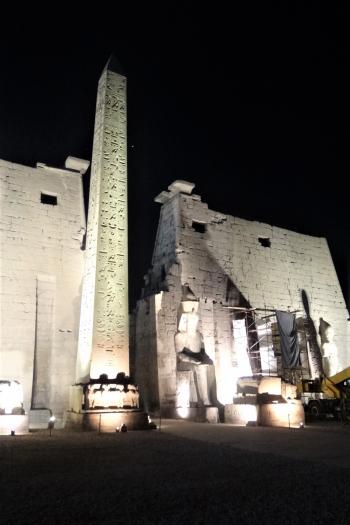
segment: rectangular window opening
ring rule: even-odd
[[[192,228],[197,232],[202,234],[206,232],[206,224],[204,223],[198,222],[196,221],[192,221]]]
[[[57,205],[57,197],[56,195],[52,195],[45,193],[41,192],[41,202],[42,204],[53,205]]]
[[[269,247],[270,249],[271,245],[271,242],[269,238],[265,237],[259,237],[258,240],[261,246],[265,247],[265,248]]]

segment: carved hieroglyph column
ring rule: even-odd
[[[114,378],[120,371],[129,374],[129,331],[128,308],[128,248],[127,225],[127,119],[126,96],[126,78],[118,72],[120,68],[112,57],[108,63],[99,80],[96,110],[90,189],[85,268],[83,286],[76,377],[77,382],[84,382],[92,378],[97,378],[102,374],[107,374],[109,378]]]

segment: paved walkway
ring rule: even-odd
[[[295,459],[303,459],[325,463],[331,465],[350,468],[350,425],[343,425],[337,422],[327,422],[309,425],[302,429],[271,428],[265,427],[241,427],[232,425],[196,423],[178,420],[162,420],[161,425],[162,431],[179,437],[211,443],[228,445],[241,450],[278,455]],[[159,425],[159,419],[154,422]]]
[[[333,523],[348,525],[350,513],[349,450],[349,428],[329,423],[322,428],[315,426],[301,430],[276,429],[256,427],[243,428],[224,425],[213,425],[164,420],[161,431],[145,431],[107,434],[54,431],[51,437],[45,432],[23,436],[0,436],[0,523],[6,525],[54,524],[59,525],[84,524],[175,525],[216,524],[261,525],[329,525]]]

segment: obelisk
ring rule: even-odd
[[[99,80],[97,97],[89,201],[85,265],[83,285],[76,376],[77,383],[99,378],[103,373],[111,379],[121,372],[129,375],[129,331],[128,308],[128,237],[127,196],[127,117],[126,80],[117,61],[111,56]]]

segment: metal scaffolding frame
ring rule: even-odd
[[[288,368],[283,365],[281,351],[279,350],[280,344],[280,336],[277,327],[277,319],[274,323],[271,319],[276,318],[276,309],[262,308],[250,308],[229,306],[225,306],[233,315],[242,314],[241,319],[245,319],[246,334],[247,342],[247,351],[253,374],[257,374],[283,377],[289,382],[295,384],[302,379],[310,379],[309,345],[305,327],[305,320],[303,316],[297,318],[297,330],[300,353],[300,363],[298,367],[293,368]],[[262,361],[261,342],[267,350],[263,364]],[[296,310],[288,313],[297,314],[303,310]],[[260,332],[263,332],[259,335],[258,326],[262,327]],[[265,325],[260,323],[265,320]]]

